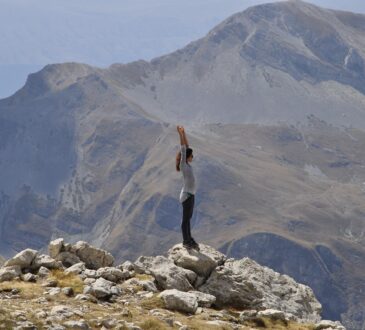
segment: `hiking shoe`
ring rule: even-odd
[[[184,248],[187,248],[185,249],[189,250],[194,248],[192,244],[193,243],[187,242],[183,242],[183,244],[182,244]]]
[[[191,243],[190,243],[193,249],[198,250],[196,251],[200,251],[200,248],[198,243],[192,238],[191,241]]]

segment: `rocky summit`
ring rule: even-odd
[[[195,329],[294,329],[298,330],[345,329],[338,321],[321,320],[321,306],[310,287],[296,282],[288,276],[280,274],[247,258],[237,260],[226,256],[207,245],[201,243],[201,251],[187,250],[180,244],[175,245],[168,251],[167,256],[141,256],[135,262],[127,261],[120,265],[114,265],[114,258],[110,253],[81,241],[74,244],[66,243],[60,238],[49,242],[49,256],[32,249],[25,249],[7,261],[0,269],[0,329],[134,329],[178,329],[182,330]]]

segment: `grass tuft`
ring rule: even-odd
[[[148,310],[159,308],[163,309],[164,307],[165,309],[165,304],[163,300],[156,294],[153,297],[144,299],[141,303],[141,307],[142,307]]]
[[[53,279],[57,281],[57,285],[62,288],[65,287],[70,287],[74,290],[75,294],[81,293],[83,292],[84,284],[80,277],[78,275],[72,274],[67,274],[62,270],[57,270],[59,269],[55,270],[51,271],[50,279]]]
[[[135,274],[137,275],[133,276],[139,280],[143,281],[152,280],[153,282],[154,278],[154,277],[150,275],[146,274]]]
[[[154,319],[150,319],[146,320],[138,325],[144,330],[164,330],[169,328],[165,325],[165,324],[158,320]]]

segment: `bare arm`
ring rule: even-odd
[[[183,137],[184,143],[187,147],[189,146],[187,138],[184,129],[182,135],[183,133]]]
[[[185,131],[183,126],[177,126],[177,130],[179,134],[180,138],[180,143],[181,145],[185,145],[187,147],[189,146],[188,141],[186,136]]]
[[[177,130],[179,134],[180,140],[181,150],[180,167],[184,173],[184,169],[186,164],[186,149],[188,146],[186,136],[184,130],[185,129],[181,126],[177,126]]]

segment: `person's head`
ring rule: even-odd
[[[193,158],[193,150],[191,148],[187,148],[186,151],[186,159],[187,163],[192,162]]]
[[[186,150],[186,161],[187,163],[192,162],[193,158],[193,151],[192,149],[188,147]],[[180,171],[180,164],[181,156],[181,152],[178,152],[176,156],[176,170],[179,171]]]

